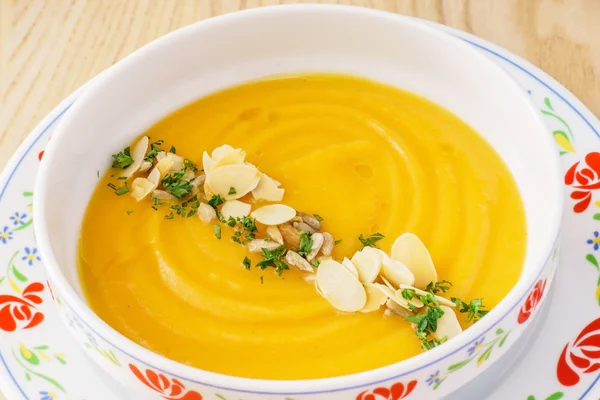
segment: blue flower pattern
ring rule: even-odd
[[[430,386],[440,383],[441,378],[440,377],[440,372],[438,369],[437,371],[429,376],[426,380],[426,381],[429,387]]]
[[[21,225],[25,225],[27,216],[28,215],[24,213],[20,214],[19,212],[15,212],[15,214],[9,218],[11,219],[9,220],[13,221],[13,225],[16,226]]]
[[[6,244],[8,241],[13,239],[12,234],[13,236],[13,232],[9,230],[9,228],[8,226],[4,226],[4,227],[0,232],[0,242],[4,244]]]
[[[485,337],[483,336],[481,337],[473,343],[473,344],[468,350],[468,356],[470,357],[480,348],[483,343],[485,339]]]
[[[597,251],[600,247],[600,237],[599,239],[600,234],[598,231],[594,231],[593,236],[595,236],[591,239],[588,239],[586,243],[592,245],[594,251]]]
[[[23,261],[27,261],[28,265],[32,266],[34,262],[39,261],[41,261],[37,248],[33,248],[25,247],[24,251],[26,253],[22,258]]]
[[[40,391],[39,394],[40,396],[40,400],[55,400],[57,395],[52,392],[44,391]]]

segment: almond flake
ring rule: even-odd
[[[317,231],[309,225],[301,221],[302,222],[294,222],[293,224],[294,228],[295,228],[300,231],[307,232],[311,234],[315,233]]]
[[[412,273],[415,279],[413,286],[420,288],[425,288],[431,282],[437,282],[437,273],[428,250],[420,239],[415,235],[411,233],[404,233],[396,239],[392,247],[391,254],[391,258],[404,264]]]
[[[304,213],[298,213],[298,216],[301,218],[303,222],[307,224],[311,227],[316,231],[320,230],[321,228],[321,224],[317,218],[312,215]]]
[[[230,145],[225,144],[221,146],[214,149],[211,155],[212,160],[216,162],[216,161],[234,150]]]
[[[335,246],[335,242],[333,237],[330,233],[326,232],[322,232],[322,233],[324,240],[323,244],[321,248],[321,251],[324,256],[328,256],[332,254],[333,248]]]
[[[239,164],[243,163],[246,156],[245,150],[240,149],[235,149],[217,158],[213,156],[213,163],[211,167],[212,170],[225,165]]]
[[[139,177],[134,179],[131,185],[130,193],[133,198],[137,201],[141,201],[143,199],[149,194],[155,190],[158,185],[160,178],[160,174],[159,170],[155,167],[150,173],[147,178],[141,178]]]
[[[292,208],[288,206],[281,204],[274,204],[261,207],[252,212],[251,215],[257,221],[265,225],[278,225],[283,224],[289,221],[296,215],[296,211]],[[226,166],[221,168],[227,168]]]
[[[297,253],[291,250],[288,250],[285,257],[286,261],[289,265],[293,266],[304,272],[314,272],[314,268],[307,260],[302,257]]]
[[[421,296],[425,296],[429,294],[429,292],[425,291],[409,285],[401,284],[399,289],[410,289],[414,290],[416,294]],[[435,299],[437,300],[440,305],[445,305],[451,307],[456,307],[456,305],[451,301],[441,296],[435,295]]]
[[[398,261],[391,259],[386,253],[381,250],[378,250],[382,258],[382,275],[390,281],[395,287],[399,287],[401,283],[402,284],[414,285],[414,276],[410,270],[402,263]]]
[[[203,167],[205,174],[208,174],[212,169],[212,167],[214,163],[212,159],[206,151],[205,150],[202,157]]]
[[[173,160],[173,164],[172,164],[170,169],[169,172],[177,172],[181,170],[184,166],[184,158],[178,155],[172,153],[168,153],[167,157],[169,157]],[[186,171],[186,173],[188,172],[192,172],[193,175],[192,171]],[[192,178],[188,178],[187,180],[191,179]]]
[[[152,167],[153,163],[149,161],[144,161],[146,160],[142,161],[142,162],[138,171],[141,172],[145,172],[149,170]]]
[[[216,212],[215,209],[206,203],[201,202],[198,209],[198,215],[201,220],[205,223],[209,224],[212,220],[217,218]]]
[[[458,320],[455,311],[451,308],[444,305],[440,306],[444,313],[441,318],[437,319],[437,327],[436,331],[433,335],[439,340],[445,338],[449,340],[461,333],[462,333],[462,328]]]
[[[280,188],[279,189],[280,183],[263,173],[257,186],[252,192],[252,194],[255,200],[264,200],[269,201],[278,202],[282,200],[284,195],[284,189]]]
[[[410,307],[407,300],[401,297],[396,296],[395,292],[391,289],[385,285],[378,283],[374,283],[375,286],[381,291],[391,300],[398,305],[410,311]]]
[[[342,265],[348,269],[352,274],[358,278],[359,276],[358,271],[356,267],[352,262],[352,261],[347,258],[344,258],[342,262]]]
[[[394,301],[390,299],[388,299],[386,303],[387,310],[386,310],[386,315],[390,315],[387,311],[389,311],[394,315],[400,316],[400,317],[404,318],[408,316],[412,316],[416,315],[412,311],[401,306],[397,303]]]
[[[221,195],[225,200],[239,199],[254,189],[258,184],[260,177],[260,173],[256,167],[245,164],[235,164],[218,167],[212,170],[207,176],[206,183],[212,193]],[[236,192],[233,194],[229,194],[232,187]]]
[[[282,235],[284,242],[289,248],[294,249],[298,249],[300,244],[301,236],[296,229],[289,224],[283,224],[278,227]]]
[[[352,312],[360,311],[366,304],[367,298],[365,289],[356,277],[341,264],[332,260],[326,260],[319,265],[317,272],[316,283],[324,298],[330,302],[335,308],[341,311]]]
[[[174,158],[172,157],[172,153],[170,153],[156,163],[155,169],[159,171],[161,179],[168,173],[169,173],[174,163]]]
[[[360,311],[365,313],[375,311],[379,309],[388,299],[388,297],[372,283],[366,283],[362,286],[364,286],[367,296],[367,301],[365,305]]]
[[[128,178],[138,171],[144,159],[148,145],[149,140],[147,136],[142,136],[135,144],[131,150],[130,154],[132,159],[133,159],[133,163],[126,168],[121,172],[119,176]]]
[[[228,220],[231,216],[235,219],[243,217],[248,216],[251,210],[251,205],[245,203],[238,200],[227,200],[223,205],[221,212],[224,218]]]
[[[394,291],[394,292],[398,289],[392,283],[383,276],[380,276],[380,277],[387,287]]]
[[[261,253],[263,248],[267,249],[267,250],[271,251],[275,249],[280,246],[279,244],[272,241],[268,241],[263,239],[254,239],[249,242],[248,243],[248,250],[252,253]]]
[[[319,252],[323,244],[324,238],[323,240],[323,235],[320,233],[315,233],[311,235],[312,244],[311,249],[306,258],[309,262],[310,261],[316,257],[316,256]]]
[[[162,201],[172,201],[176,200],[176,197],[169,193],[163,190],[154,190],[152,193],[152,197]]]
[[[278,227],[273,225],[269,226],[267,226],[266,232],[269,237],[269,238],[283,246],[284,242],[283,237]]]
[[[358,271],[360,281],[364,283],[372,283],[376,279],[380,272],[382,263],[381,256],[377,250],[377,249],[370,247],[367,247],[355,253],[351,260]]]

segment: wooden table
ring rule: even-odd
[[[89,79],[141,46],[174,29],[212,16],[247,8],[296,1],[260,0],[71,0],[0,0],[0,168],[5,165],[9,157],[34,126],[61,100]],[[506,48],[539,66],[567,87],[596,114],[600,117],[600,0],[342,0],[321,2],[340,3],[377,8],[439,22],[470,32]]]

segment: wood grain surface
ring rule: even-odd
[[[213,16],[247,8],[299,1],[257,0],[27,0],[0,0],[0,169],[4,166],[10,156],[39,120],[75,89],[106,68],[152,40],[182,26]],[[470,32],[506,48],[540,67],[561,82],[598,116],[600,116],[600,0],[342,0],[320,2],[348,4],[381,9],[434,21]]]

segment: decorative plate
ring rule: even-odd
[[[600,123],[586,107],[556,81],[529,63],[494,45],[466,33],[442,26],[434,25],[467,41],[508,71],[529,94],[545,118],[555,139],[564,170],[564,183],[567,196],[560,268],[556,279],[554,296],[547,306],[547,315],[519,363],[511,367],[495,390],[486,392],[491,400],[520,400],[600,399],[600,291]],[[99,371],[75,343],[62,325],[51,299],[52,294],[47,285],[32,226],[32,189],[44,148],[57,123],[84,88],[65,100],[46,117],[30,135],[12,158],[0,179],[0,389],[9,400],[124,400],[135,398]],[[454,370],[444,371],[433,371],[424,382],[411,382],[405,387],[380,388],[359,395],[360,400],[392,400],[409,399],[416,384],[429,386],[432,399],[436,398],[435,391]],[[473,363],[476,368],[490,358],[510,332],[492,332],[469,349],[461,366]],[[529,296],[518,317],[525,321],[539,301],[545,289],[542,283]],[[111,353],[100,348],[90,335],[87,346],[100,356],[118,362]],[[218,393],[204,394],[204,400],[242,400],[226,398]],[[171,390],[173,396],[162,394],[168,400],[184,399]]]

